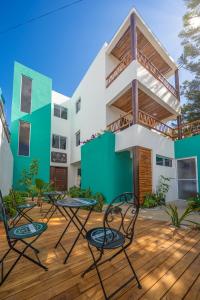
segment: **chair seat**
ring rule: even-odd
[[[88,231],[86,235],[86,239],[87,239],[89,243],[97,248],[102,248],[102,244],[104,249],[112,249],[120,247],[125,243],[125,238],[123,234],[115,229],[111,228],[97,227],[99,228],[94,228]],[[106,231],[106,240],[104,245],[103,246],[104,241],[105,233]]]
[[[18,205],[17,204],[17,208],[20,209],[26,209],[35,207],[37,205],[34,203],[26,203]]]
[[[9,235],[10,239],[21,239],[28,238],[39,235],[47,229],[47,225],[46,223],[38,222],[32,222],[34,223],[30,223],[19,226],[13,227],[13,228],[9,230]]]

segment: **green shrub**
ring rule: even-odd
[[[24,203],[25,203],[25,199],[22,197],[20,193],[12,189],[11,189],[9,193],[9,195],[3,197],[4,204],[8,215],[10,217],[12,217],[16,215],[16,206],[21,204]]]
[[[151,208],[155,207],[159,205],[159,198],[157,194],[155,193],[149,193],[151,194],[147,194],[145,197],[144,202],[141,206],[144,208]]]
[[[94,207],[94,211],[101,212],[102,212],[104,201],[105,203],[105,197],[100,193],[93,194],[90,188],[86,189],[82,189],[79,187],[74,186],[69,189],[68,195],[73,198],[84,198],[93,199],[97,200],[97,204]]]
[[[200,212],[200,196],[199,192],[196,196],[188,198],[188,200],[187,198],[188,204],[192,209],[197,210],[199,209]]]

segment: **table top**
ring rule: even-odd
[[[64,198],[66,199],[57,200],[56,203],[58,206],[65,207],[77,208],[78,207],[86,207],[93,206],[97,204],[97,201],[93,199],[81,198]]]

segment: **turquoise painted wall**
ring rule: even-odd
[[[112,132],[107,132],[99,137],[87,143],[81,147],[81,188],[90,188],[94,192],[100,192],[106,197],[106,201],[109,202],[116,196],[124,192],[128,192],[132,191],[133,186],[132,173],[132,161],[130,157],[130,152],[126,151],[118,153],[115,152],[115,136]]]
[[[197,157],[198,176],[198,181],[199,189],[200,191],[200,135],[195,135],[197,136],[194,136],[175,141],[174,145],[175,147],[175,159],[184,158],[195,156]]]
[[[12,103],[11,120],[11,147],[14,158],[13,184],[14,188],[20,189],[19,182],[22,170],[28,167],[32,159],[36,159],[39,161],[40,165],[38,177],[42,179],[46,182],[49,182],[50,176],[50,146],[51,124],[51,102],[52,80],[49,78],[15,61],[14,70],[13,93]],[[21,120],[26,121],[31,123],[30,144],[30,157],[18,156],[18,139],[19,121]],[[20,111],[21,91],[21,76],[23,75],[32,78],[32,90],[31,113],[29,114]]]

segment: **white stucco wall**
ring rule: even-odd
[[[175,162],[174,157],[174,142],[167,138],[140,125],[134,125],[116,134],[116,140],[115,149],[118,153],[118,151],[130,150],[134,146],[139,146],[151,149],[152,151],[152,178],[153,190],[155,191],[157,187],[160,175],[171,178],[170,185],[170,189],[165,200],[169,201],[176,200],[177,198],[176,170]],[[172,167],[168,167],[160,166],[156,165],[156,154],[167,157],[173,159]]]
[[[81,140],[82,141],[90,138],[92,134],[94,134],[106,128],[106,116],[105,93],[105,53],[106,43],[100,51],[88,70],[77,88],[74,93],[71,99],[71,159],[71,163],[74,163],[80,161],[80,146],[77,147],[75,143],[75,133],[80,130]],[[81,100],[81,107],[80,111],[76,114],[76,101],[80,98]]]
[[[3,195],[3,196],[8,194],[10,189],[11,189],[13,180],[13,158],[12,153],[10,148],[10,144],[9,144],[3,128],[2,122],[0,117],[0,188]]]
[[[54,91],[52,91],[52,106],[51,113],[52,111],[51,120],[51,151],[63,153],[67,153],[67,163],[59,163],[51,162],[50,165],[53,166],[65,167],[68,166],[70,158],[70,107],[70,98],[59,93]],[[54,134],[59,135],[67,138],[67,141],[66,150],[54,148],[52,148],[52,135]],[[56,104],[64,107],[68,109],[68,118],[67,120],[54,116],[54,104]]]

